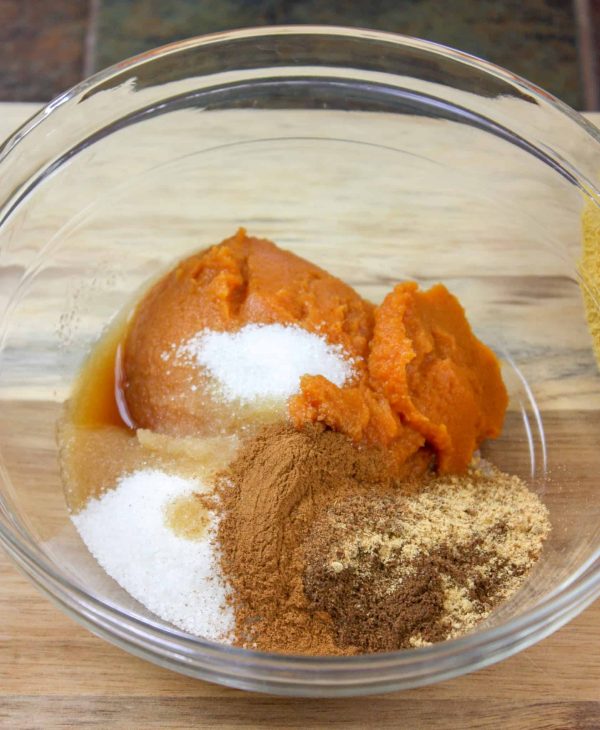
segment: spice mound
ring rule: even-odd
[[[423,645],[462,635],[473,628],[499,603],[514,593],[538,558],[549,527],[547,510],[519,479],[487,466],[484,472],[474,467],[464,477],[433,480],[416,494],[354,496],[335,503],[315,523],[305,541],[304,587],[313,609],[327,612],[332,621],[337,645],[367,652],[389,651]]]
[[[229,468],[220,474],[216,485],[221,517],[218,533],[223,571],[231,585],[236,614],[237,639],[241,644],[255,646],[265,650],[311,653],[340,653],[333,641],[331,622],[327,614],[310,611],[303,584],[303,544],[314,521],[333,501],[341,497],[375,489],[385,492],[393,488],[387,456],[381,449],[369,447],[357,448],[345,435],[310,424],[300,431],[287,424],[267,426],[256,435],[247,439]],[[406,468],[407,476],[422,474],[427,468],[430,458],[419,453]]]
[[[441,283],[423,292],[415,282],[400,282],[375,306],[350,286],[314,264],[240,229],[235,235],[174,265],[100,340],[81,373],[58,430],[63,481],[74,524],[96,561],[127,593],[164,620],[197,635],[260,650],[309,655],[347,655],[417,647],[465,634],[518,590],[539,557],[549,529],[547,510],[519,478],[502,473],[478,457],[478,449],[502,430],[508,398],[496,355],[473,334],[462,305]]]
[[[469,631],[501,601],[515,592],[539,555],[549,527],[546,509],[517,477],[508,476],[490,466],[470,468],[465,476],[422,479],[429,463],[423,457],[415,458],[401,481],[390,468],[384,451],[370,447],[357,448],[345,435],[310,425],[299,431],[287,425],[270,426],[245,442],[232,465],[219,476],[217,492],[222,516],[218,532],[223,571],[232,587],[232,601],[236,619],[235,640],[241,645],[268,651],[314,654],[348,654],[396,650],[450,638]]]

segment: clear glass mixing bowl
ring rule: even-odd
[[[600,461],[600,382],[585,318],[578,271],[582,207],[599,203],[600,136],[583,118],[535,86],[495,66],[439,45],[387,34],[338,28],[289,27],[224,33],[182,42],[136,57],[99,74],[52,101],[0,149],[0,542],[24,573],[62,609],[97,634],[139,656],[190,675],[238,687],[294,695],[350,695],[410,687],[437,681],[493,663],[543,638],[577,614],[600,593],[600,507],[596,495]],[[541,561],[523,589],[473,634],[435,646],[389,654],[337,659],[269,655],[222,646],[184,634],[147,612],[107,577],[88,554],[68,518],[57,463],[54,423],[78,368],[101,331],[148,279],[179,257],[229,236],[240,225],[322,265],[375,301],[398,280],[412,277],[425,285],[442,279],[461,299],[477,333],[500,353],[511,398],[504,436],[484,450],[501,467],[524,476],[549,506],[554,527]]]

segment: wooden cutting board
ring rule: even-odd
[[[245,693],[177,675],[129,655],[94,636],[65,617],[32,587],[0,552],[0,728],[61,728],[65,727],[138,728],[238,728],[242,727],[319,728],[329,726],[358,727],[447,728],[558,728],[600,728],[600,601],[546,640],[500,664],[460,678],[429,687],[366,698],[331,700],[286,699]],[[0,104],[0,140],[36,110],[33,104]],[[589,115],[599,125],[600,115]]]

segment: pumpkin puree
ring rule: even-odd
[[[318,421],[356,441],[380,445],[391,451],[399,467],[418,454],[434,451],[440,473],[459,473],[465,470],[481,440],[499,435],[508,401],[496,356],[472,334],[460,302],[440,284],[423,293],[413,281],[397,285],[378,308],[360,297],[351,287],[316,266],[266,240],[249,237],[242,228],[236,235],[182,262],[158,281],[143,299],[134,313],[123,348],[123,390],[131,418],[136,426],[169,433],[209,433],[212,424],[219,423],[219,409],[204,396],[191,394],[189,366],[176,365],[163,354],[204,328],[231,332],[249,323],[296,324],[342,346],[355,363],[356,379],[341,389],[321,376],[303,376],[300,392],[289,401],[289,415],[296,426]]]
[[[134,312],[123,349],[123,390],[131,419],[136,426],[175,435],[212,435],[226,430],[235,431],[237,424],[224,414],[222,404],[216,404],[200,389],[190,392],[190,382],[199,378],[189,367],[166,358],[165,354],[203,328],[221,331],[235,331],[249,323],[274,324],[296,324],[312,332],[323,334],[331,343],[339,344],[352,357],[364,363],[373,327],[373,305],[360,297],[350,286],[311,263],[265,240],[247,236],[243,228],[219,244],[184,260],[157,282],[144,297]]]
[[[381,444],[391,449],[400,464],[424,444],[431,446],[437,455],[439,473],[460,473],[466,469],[476,448],[486,438],[499,436],[507,404],[507,396],[496,357],[472,332],[460,303],[441,283],[422,293],[414,281],[397,285],[376,310],[373,334],[361,381],[355,387],[339,388],[320,376],[303,376],[300,393],[290,401],[290,414],[297,427],[307,421],[320,421],[358,441]]]

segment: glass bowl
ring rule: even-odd
[[[0,151],[0,541],[19,568],[65,612],[100,636],[137,655],[188,675],[237,687],[290,695],[329,696],[373,693],[435,682],[491,664],[541,639],[575,616],[600,593],[600,506],[596,495],[600,461],[600,384],[581,294],[582,282],[594,298],[598,292],[579,273],[582,210],[599,203],[600,139],[597,129],[546,92],[500,68],[443,46],[389,34],[329,27],[278,27],[222,33],[174,44],[118,64],[59,96],[14,134]],[[412,278],[425,285],[441,280],[461,298],[477,334],[500,354],[511,401],[502,438],[485,446],[483,455],[526,479],[550,508],[553,529],[542,558],[522,590],[470,635],[426,648],[352,658],[310,658],[267,654],[227,647],[187,635],[151,615],[105,575],[87,552],[69,519],[58,472],[55,422],[79,367],[106,324],[134,299],[141,286],[176,259],[231,235],[238,226],[273,240],[337,274],[375,302],[398,280]]]

